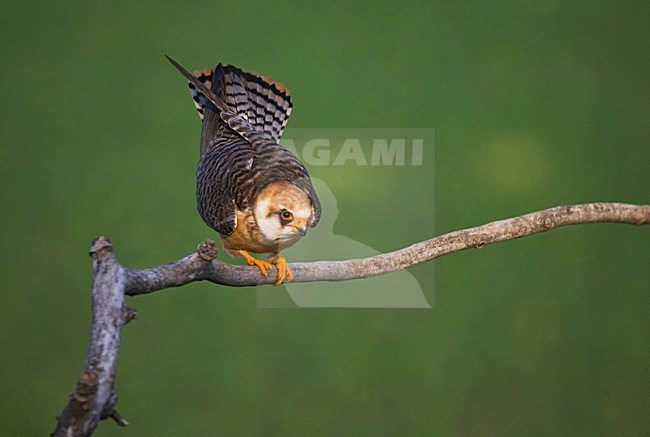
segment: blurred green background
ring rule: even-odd
[[[199,123],[183,79],[162,56],[169,53],[190,70],[225,61],[275,78],[290,87],[295,106],[289,127],[423,127],[436,129],[435,172],[409,178],[392,170],[315,168],[312,173],[327,182],[337,198],[339,214],[334,231],[385,252],[431,237],[430,199],[420,195],[435,186],[435,233],[439,234],[557,205],[595,201],[650,202],[649,6],[641,2],[410,2],[396,6],[394,2],[244,2],[31,2],[3,3],[0,18],[2,56],[0,154],[2,265],[0,320],[0,435],[43,435],[51,431],[82,368],[89,328],[90,240],[99,235],[109,236],[123,265],[140,268],[176,260],[215,234],[202,223],[194,206],[194,169],[198,154]],[[650,228],[600,223],[573,227],[441,258],[435,264],[435,280],[422,283],[433,309],[263,309],[256,307],[256,291],[200,283],[128,300],[142,317],[125,328],[117,377],[118,409],[132,424],[125,429],[103,422],[95,435],[561,435],[638,435],[650,433],[648,314]],[[433,263],[413,269],[433,269]]]

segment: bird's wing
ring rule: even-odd
[[[221,141],[219,147],[213,147],[200,159],[197,169],[197,207],[201,216],[206,223],[222,235],[230,235],[238,225],[236,221],[236,210],[245,210],[248,206],[249,193],[254,186],[255,180],[249,177],[254,160],[254,150],[248,142],[238,137],[228,141]]]

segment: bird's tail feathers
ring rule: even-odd
[[[244,72],[235,66],[219,64],[211,69],[206,69],[194,72],[194,76],[218,98],[225,106],[225,110],[235,113],[255,129],[266,133],[272,137],[275,141],[279,141],[292,110],[292,106],[288,90],[280,83],[272,81],[269,77],[262,76],[249,72]],[[202,120],[206,110],[214,110],[214,106],[198,87],[190,81],[189,85],[196,108]]]

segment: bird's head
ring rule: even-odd
[[[298,187],[288,182],[276,182],[270,184],[260,192],[255,201],[253,210],[256,222],[264,237],[271,242],[277,243],[281,248],[290,246],[306,234],[307,228],[312,225],[313,209],[309,197]]]

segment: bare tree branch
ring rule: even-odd
[[[119,352],[121,330],[126,321],[133,318],[133,310],[127,310],[124,304],[124,293],[127,277],[125,269],[117,262],[110,241],[102,236],[93,241],[90,253],[93,263],[92,311],[91,334],[83,373],[79,379],[67,406],[57,420],[58,424],[53,436],[84,436],[92,434],[100,419],[111,417],[121,418],[117,422],[124,426],[128,423],[114,409],[117,399],[114,389],[114,380]]]
[[[600,222],[627,223],[638,225],[650,223],[650,205],[636,205],[617,203],[593,203],[589,204],[561,206],[442,235],[400,250],[368,258],[339,261],[323,261],[308,263],[291,263],[290,267],[296,278],[291,282],[339,281],[371,277],[403,269],[445,255],[470,248],[480,248],[488,244],[509,240],[567,225]],[[129,270],[126,293],[133,296],[185,284],[199,280],[207,280],[221,285],[238,286],[249,286],[273,284],[276,273],[273,269],[267,277],[261,276],[256,268],[232,265],[216,260],[216,246],[208,239],[202,243],[197,252],[170,264],[141,270]]]
[[[100,419],[111,417],[123,427],[129,423],[114,410],[117,399],[114,389],[114,379],[119,351],[121,330],[124,324],[137,317],[137,312],[124,304],[124,295],[135,296],[203,280],[230,286],[250,286],[274,283],[276,273],[273,269],[266,278],[254,267],[229,265],[216,259],[217,249],[214,241],[208,240],[201,243],[195,252],[170,264],[139,270],[126,268],[117,263],[110,240],[100,236],[93,243],[90,253],[93,259],[92,321],[91,336],[84,370],[64,410],[58,418],[58,426],[53,436],[77,436],[90,435],[96,427]],[[618,203],[592,203],[588,204],[561,206],[442,235],[397,251],[363,259],[289,264],[295,276],[293,282],[338,281],[371,277],[399,270],[445,255],[471,248],[480,248],[489,244],[521,237],[568,225],[600,222],[623,223],[638,225],[650,224],[650,205],[637,205]]]

